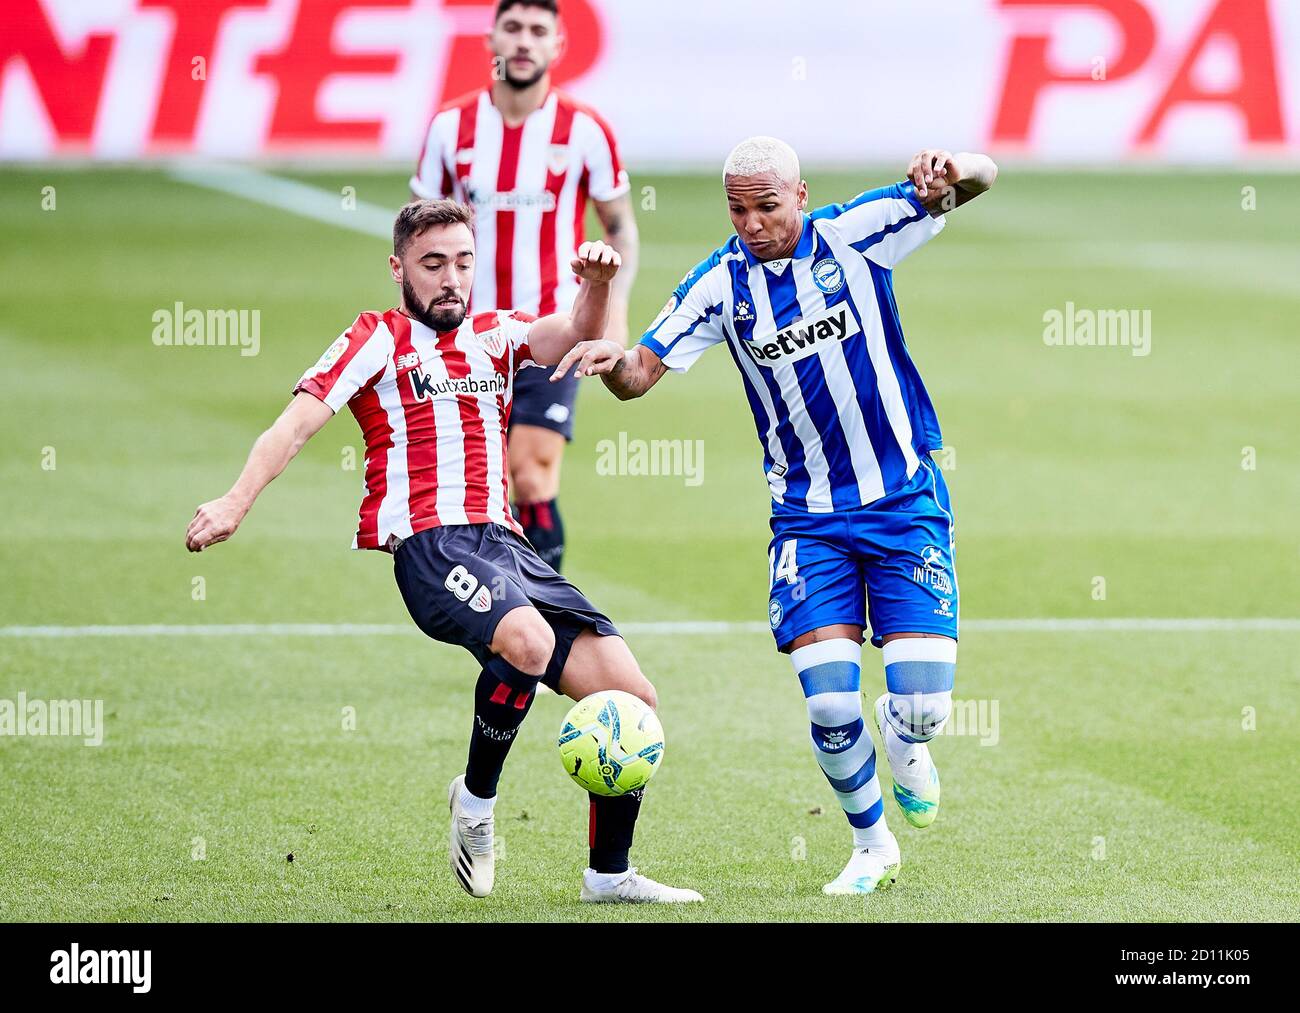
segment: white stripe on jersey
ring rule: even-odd
[[[543,207],[535,204],[514,211],[513,248],[511,252],[512,294],[510,307],[533,313],[537,312],[542,283],[540,259]],[[558,106],[558,98],[553,92],[541,109],[526,119],[521,132],[517,167],[513,189],[518,193],[539,194],[545,192],[549,163],[548,154]],[[487,309],[489,304],[478,301],[477,288],[474,295],[480,310]]]
[[[466,487],[465,482],[466,457],[460,408],[457,398],[434,397],[430,399],[435,419],[437,436],[436,459],[437,481],[435,509],[439,519],[443,525],[469,523],[465,508]],[[449,380],[449,373],[441,355],[437,350],[436,333],[421,325],[412,325],[411,342],[434,387]]]
[[[377,520],[377,536],[381,544],[385,544],[389,535],[394,533],[403,538],[408,537],[413,533],[410,519],[409,482],[406,417],[396,382],[395,364],[391,358],[385,371],[375,388],[381,406],[385,410],[392,435],[392,446],[388,453],[386,469],[386,491],[379,505]]]
[[[857,399],[857,392],[841,341],[833,341],[821,348],[817,353],[847,444],[862,503],[869,503],[885,494],[883,479]],[[812,258],[795,258],[788,269],[794,272],[797,296],[803,318],[807,319],[826,310],[826,298],[813,281],[811,269]]]
[[[778,416],[768,388],[761,375],[758,367],[743,349],[735,347],[735,357],[746,377],[749,385],[764,408],[768,421],[765,443],[773,465],[767,476],[771,497],[778,502],[782,502],[787,486],[785,475],[788,470],[788,462],[777,432]],[[697,282],[709,290],[722,292],[722,316],[729,343],[737,347],[738,339],[734,330],[734,295],[728,263],[740,257],[727,257]]]
[[[832,228],[817,230],[843,269],[846,283],[861,320],[866,348],[876,374],[877,389],[890,424],[906,463],[906,474],[909,479],[919,466],[919,460],[913,448],[913,433],[907,407],[892,360],[887,349],[882,318],[882,308],[878,305],[870,269]]]
[[[496,194],[503,137],[503,120],[492,105],[489,94],[485,91],[480,94],[475,110],[476,120],[474,138],[473,160],[467,182],[470,189],[480,194]],[[476,265],[473,290],[471,294],[473,311],[477,312],[498,307],[495,264],[496,260],[497,216],[492,209],[475,208]]]
[[[807,411],[793,363],[788,361],[773,366],[769,370],[781,393],[788,419],[803,448],[810,484],[807,499],[807,510],[813,513],[833,512],[833,505],[829,467],[817,429]],[[754,304],[753,309],[759,321],[770,321],[774,319],[767,286],[767,269],[761,262],[749,267],[748,280]],[[740,349],[741,362],[749,354]]]
[[[478,412],[483,424],[486,453],[487,513],[491,516],[501,516],[507,509],[504,492],[505,480],[502,469],[504,420],[495,397],[484,395],[477,398]],[[471,375],[477,372],[483,375],[490,375],[495,372],[495,367],[482,344],[475,336],[472,327],[459,331],[456,344],[465,354]]]

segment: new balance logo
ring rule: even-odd
[[[860,332],[860,328],[846,301],[804,320],[799,321],[777,331],[770,340],[741,341],[742,346],[756,363],[770,368],[804,358],[814,354],[834,341],[842,341]]]

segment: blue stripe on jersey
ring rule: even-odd
[[[820,356],[813,355],[794,363],[793,369],[807,413],[816,428],[828,467],[833,509],[845,509],[860,505],[856,474],[853,468],[847,437],[839,418],[839,413],[830,392]],[[788,266],[778,277],[766,272],[766,280],[770,303],[777,329],[783,328],[804,316],[798,297],[793,266]],[[839,291],[847,295],[847,285]],[[850,340],[860,341],[860,336]],[[808,253],[813,252],[811,244]]]
[[[841,347],[850,373],[854,378],[855,398],[870,440],[872,453],[880,470],[883,488],[889,490],[906,482],[906,461],[885,410],[878,386],[876,371],[868,350],[865,332],[867,316],[879,312],[878,306],[859,306],[851,299],[849,286],[845,284],[837,293],[826,297],[826,305],[830,307],[847,300],[863,332],[842,343]],[[819,235],[817,256],[834,257],[832,252]]]
[[[786,413],[776,420],[776,436],[786,458],[786,494],[784,499],[800,503],[806,500],[810,485],[803,444],[796,436],[790,416]],[[774,463],[767,442],[767,429],[770,421],[740,357],[742,353],[728,340],[727,345],[741,375],[751,407],[755,406],[755,419],[758,435],[764,449],[765,471],[770,470]],[[742,259],[731,261],[728,265],[734,297],[732,310],[743,302],[753,307],[755,302],[749,286],[747,262]],[[779,415],[784,403],[779,387],[768,370],[754,365],[754,370],[765,387],[768,399]],[[751,340],[756,317],[752,311],[748,320],[732,320],[739,340]]]
[[[892,287],[892,272],[868,260],[889,352],[906,403],[919,457],[943,447],[943,440],[935,409],[917,370],[907,351]]]
[[[905,181],[863,192],[848,202],[824,206],[815,210],[808,215],[812,220],[837,218],[844,213],[863,204],[882,199],[904,199],[911,203],[918,214],[890,228],[895,230],[903,224],[916,220],[927,212],[917,197],[914,185]]]
[[[662,358],[683,339],[689,336],[712,317],[720,314],[722,310],[722,303],[717,303],[706,308],[705,312],[697,317],[691,325],[676,336],[667,346],[663,346],[649,334],[643,336],[642,341]]]

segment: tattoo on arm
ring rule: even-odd
[[[610,373],[601,375],[602,380],[607,388],[621,400],[639,397],[647,391],[665,374],[666,368],[662,361],[656,358],[648,366],[641,358],[636,347],[632,347],[619,361]]]

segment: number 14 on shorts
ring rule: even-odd
[[[798,582],[797,539],[789,539],[781,542],[779,557],[775,546],[769,550],[769,587],[774,587],[778,580],[783,579],[790,585],[794,585]]]

